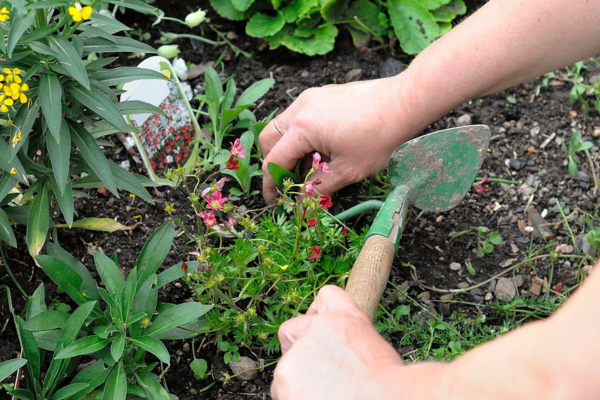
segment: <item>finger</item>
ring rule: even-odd
[[[360,168],[358,162],[352,165],[348,165],[342,159],[334,159],[329,163],[329,170],[333,171],[330,175],[320,171],[318,171],[311,175],[310,180],[318,179],[321,183],[313,186],[316,195],[331,195],[346,186],[353,183],[361,181],[367,177]]]
[[[312,152],[314,148],[302,133],[293,130],[285,131],[286,125],[278,119],[278,125],[283,130],[284,134],[276,143],[264,159],[263,168],[263,196],[268,203],[272,202],[277,196],[277,192],[275,183],[268,172],[268,165],[270,161],[288,170],[292,170],[299,159]]]
[[[282,353],[285,354],[297,340],[304,336],[310,327],[313,318],[304,314],[303,316],[296,317],[289,320],[282,324],[279,329],[278,334]]]
[[[358,306],[354,299],[342,289],[333,285],[327,285],[320,289],[314,302],[310,306],[306,314],[307,316],[316,314],[333,313],[339,312],[340,313],[355,315],[356,312],[360,313]]]

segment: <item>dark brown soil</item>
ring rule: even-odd
[[[568,142],[572,126],[582,130],[585,140],[599,141],[590,137],[594,127],[600,126],[600,116],[592,111],[589,122],[584,122],[581,104],[573,106],[569,103],[569,84],[538,89],[542,80],[537,79],[496,95],[470,101],[454,110],[429,128],[427,132],[456,126],[456,119],[468,113],[473,123],[490,125],[493,137],[480,176],[519,181],[518,185],[509,187],[496,183],[487,184],[487,192],[480,197],[472,190],[458,207],[446,213],[419,215],[419,210],[413,210],[403,235],[400,250],[392,271],[392,279],[399,284],[408,282],[409,292],[415,296],[423,292],[402,262],[414,265],[422,284],[438,288],[457,288],[461,282],[480,282],[503,270],[498,264],[512,257],[521,260],[529,252],[530,237],[519,229],[519,221],[527,222],[527,209],[548,210],[546,222],[557,222],[560,218],[556,205],[556,198],[562,205],[592,213],[599,208],[598,198],[593,196],[593,184],[570,178],[562,163],[564,155],[554,139],[543,149],[539,147],[551,133]],[[348,36],[342,36],[331,54],[313,59],[281,49],[275,51],[259,50],[261,43],[244,35],[240,27],[213,17],[223,30],[236,32],[235,44],[255,53],[255,59],[227,56],[225,75],[235,74],[237,86],[243,90],[257,80],[272,76],[277,83],[254,110],[258,118],[264,118],[276,108],[283,110],[304,90],[311,87],[344,82],[349,71],[360,68],[362,80],[379,78],[387,56],[375,40],[368,48],[354,49]],[[76,201],[78,217],[111,217],[126,225],[143,224],[131,232],[102,233],[78,230],[59,230],[58,242],[87,265],[94,275],[90,254],[95,250],[118,255],[121,266],[128,272],[149,235],[170,217],[163,209],[166,202],[173,202],[178,210],[189,209],[184,189],[158,188],[153,194],[156,205],[150,205],[137,198],[131,199],[124,191],[119,199],[112,196],[106,198],[90,190],[90,198]],[[168,342],[173,364],[165,375],[171,391],[182,399],[231,399],[268,398],[273,367],[267,368],[255,381],[244,383],[234,380],[224,385],[219,381],[204,392],[199,391],[214,381],[197,381],[190,370],[191,350],[185,351],[191,341]],[[16,230],[19,250],[7,249],[10,266],[26,292],[31,293],[42,282],[46,284],[47,299],[68,302],[67,296],[56,294],[55,286],[25,254],[24,229]],[[450,244],[452,234],[484,225],[500,233],[504,242],[482,260],[473,254],[476,247],[474,235],[463,235]],[[13,323],[4,324],[11,317],[3,296],[0,302],[0,360],[13,358],[19,350]],[[454,311],[476,314],[490,312],[491,301],[482,300],[493,289],[487,285],[476,291],[459,295],[454,298],[482,305],[451,304],[449,308],[437,308],[443,314]],[[197,51],[188,40],[180,40],[181,57],[194,63],[214,61],[223,50],[201,45]],[[222,372],[232,373],[222,361],[222,353],[209,343],[195,356],[207,359],[215,378],[220,379]],[[568,288],[576,283],[576,269],[559,262],[555,265],[550,288],[561,281]],[[535,262],[535,269],[522,269],[519,273],[525,278],[520,290],[527,292],[534,277],[548,277],[549,261]],[[160,295],[163,301],[179,303],[191,297],[188,289],[170,284]],[[24,299],[7,274],[0,272],[0,284],[8,284],[17,313],[23,310]],[[136,164],[118,140],[114,137],[115,147],[106,149],[107,156],[117,163],[126,160]],[[123,20],[141,27],[157,38],[160,32],[143,16],[128,13]],[[185,6],[165,0],[155,3],[170,16],[184,18],[188,11]],[[183,239],[177,239],[164,267],[181,261]],[[552,227],[559,243],[570,243],[568,232],[563,227]],[[264,358],[266,363],[275,358],[247,349],[242,348],[242,354],[254,359]],[[534,198],[517,192],[527,180],[534,185]],[[347,199],[360,194],[364,186],[355,185],[341,193]],[[584,233],[582,221],[577,219],[570,223],[575,235]],[[511,158],[524,162],[524,168],[517,170],[504,162]],[[159,28],[166,30],[182,30],[175,24],[167,22]],[[472,263],[476,276],[468,275],[465,266],[467,259]],[[462,265],[461,271],[450,270],[449,264],[456,261]],[[580,168],[592,174],[587,162],[581,162]],[[408,62],[407,56],[395,53],[395,59]],[[544,240],[535,237],[533,244],[540,247]],[[430,292],[431,299],[438,299],[441,293]],[[262,204],[262,198],[255,197],[254,206]],[[392,335],[391,339],[396,346],[400,336]],[[515,105],[506,100],[510,95],[516,99]],[[589,77],[599,72],[595,70],[584,73]],[[599,153],[596,146],[591,152],[593,158]],[[132,167],[133,172],[142,172],[141,167]],[[199,77],[191,86],[203,83]]]

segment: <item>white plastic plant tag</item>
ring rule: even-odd
[[[123,87],[124,92],[121,96],[120,102],[131,100],[138,100],[146,102],[158,107],[168,116],[166,117],[156,114],[138,114],[125,116],[137,130],[137,134],[132,135],[151,179],[158,183],[173,185],[173,181],[167,180],[164,174],[170,168],[175,169],[179,166],[183,166],[186,172],[190,172],[197,157],[199,150],[198,142],[193,142],[199,137],[200,129],[189,103],[186,98],[177,76],[168,60],[162,57],[154,56],[143,61],[137,67],[159,71],[171,79],[167,80],[139,80],[127,83]]]

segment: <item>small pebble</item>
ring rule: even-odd
[[[469,114],[466,114],[462,115],[456,119],[456,125],[459,126],[463,126],[470,125],[472,120],[471,116]]]
[[[493,294],[490,292],[488,292],[485,297],[485,300],[488,301],[492,300],[493,298]]]
[[[461,264],[456,262],[452,262],[450,265],[450,269],[456,271],[460,270],[461,268]]]

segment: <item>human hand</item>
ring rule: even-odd
[[[377,332],[367,317],[360,311],[352,298],[341,289],[335,286],[325,286],[319,292],[306,315],[289,320],[280,327],[279,334],[283,356],[274,372],[274,379],[271,389],[272,399],[281,400],[356,399],[371,398],[376,399],[393,398],[391,388],[400,382],[399,370],[404,369],[401,360],[395,351]]]
[[[290,107],[277,117],[277,125],[284,132],[283,136],[277,131],[273,121],[265,127],[260,136],[260,143],[265,157],[263,167],[264,176],[263,185],[263,194],[267,202],[271,204],[278,195],[274,182],[268,172],[268,163],[273,162],[289,170],[293,169],[299,159],[308,156],[315,151],[319,152],[329,164],[332,174],[316,173],[312,176],[322,182],[314,188],[319,195],[330,194],[351,183],[358,182],[386,168],[393,150],[412,137],[422,128],[413,115],[409,119],[401,117],[409,96],[403,96],[407,84],[401,74],[397,77],[339,85],[329,85],[324,87],[309,89],[302,93]]]

